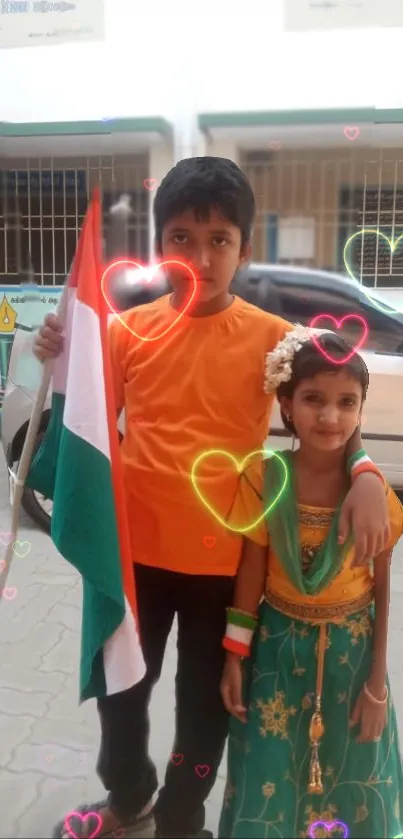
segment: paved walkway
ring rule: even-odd
[[[99,726],[94,700],[78,707],[77,665],[79,653],[81,587],[79,577],[60,556],[47,536],[36,529],[27,517],[22,515],[19,540],[30,542],[28,555],[14,558],[7,585],[17,589],[15,598],[0,604],[0,838],[31,839],[50,836],[55,822],[79,803],[101,799],[103,791],[94,769],[99,741]],[[173,693],[176,656],[174,632],[170,639],[161,680],[154,692],[151,711],[151,753],[162,779],[173,741]],[[390,672],[402,738],[403,704],[403,544],[402,539],[394,555],[390,633]],[[216,832],[224,785],[224,764],[208,803],[206,827]],[[0,533],[9,530],[11,518],[8,504],[4,462],[0,461]]]

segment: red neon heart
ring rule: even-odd
[[[158,187],[158,180],[155,178],[148,178],[144,179],[143,184],[144,188],[149,191],[152,191]]]
[[[204,546],[208,548],[213,548],[216,543],[216,537],[214,536],[204,536],[202,541],[203,541]]]
[[[362,324],[364,332],[363,336],[346,357],[342,359],[336,359],[326,352],[319,344],[319,336],[312,335],[312,339],[317,348],[328,361],[337,364],[341,364],[345,363],[352,358],[355,353],[363,346],[368,334],[368,325],[364,318],[359,315],[349,314],[338,320],[329,314],[320,314],[313,319],[309,325],[311,329],[316,327],[318,320],[323,319],[331,320],[336,326],[339,329],[345,321],[354,319],[359,321]]]
[[[196,765],[195,767],[195,771],[198,776],[202,779],[203,779],[208,776],[208,775],[210,771],[210,766],[208,765]]]
[[[180,766],[184,759],[184,755],[179,753],[176,754],[172,752],[170,760],[174,766]]]
[[[107,296],[107,289],[104,288],[106,279],[111,270],[120,265],[129,266],[138,269],[145,269],[148,267],[133,260],[125,259],[112,261],[104,270],[101,281],[101,290],[104,298],[110,310],[118,319],[121,324],[133,335],[140,340],[146,342],[150,342],[158,340],[168,334],[180,321],[189,309],[195,297],[198,286],[196,275],[189,265],[179,260],[167,260],[156,264],[153,268],[152,274],[148,266],[149,276],[146,282],[151,283],[156,273],[164,266],[176,266],[186,270],[190,275],[193,285],[190,297],[171,324],[162,332],[152,337],[142,336],[135,332],[125,321],[118,312],[114,309]]]

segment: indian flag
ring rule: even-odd
[[[83,603],[80,684],[80,701],[124,691],[140,681],[146,672],[137,630],[135,590],[119,452],[116,411],[107,339],[107,307],[101,291],[101,214],[100,199],[97,191],[88,210],[81,233],[72,269],[64,291],[60,315],[65,329],[64,350],[54,363],[51,417],[43,442],[31,465],[26,484],[53,500],[51,535],[56,548],[81,574],[83,582]]]

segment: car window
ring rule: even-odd
[[[318,276],[302,275],[294,274],[278,274],[274,281],[282,309],[282,316],[292,322],[307,325],[319,314],[329,314],[339,320],[349,314],[356,314],[365,320],[368,326],[368,335],[363,348],[380,352],[403,354],[403,317],[386,314],[378,309],[361,291],[347,285],[344,290],[338,282],[334,287],[324,275],[322,284],[318,280]],[[362,325],[360,321],[351,319],[347,321],[343,327],[343,335],[350,344],[357,344],[362,336]],[[331,321],[323,320],[324,326],[331,328]]]

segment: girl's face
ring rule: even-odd
[[[290,414],[301,443],[308,445],[315,449],[330,452],[343,447],[347,442],[360,422],[362,406],[362,389],[360,383],[345,370],[340,369],[333,373],[320,373],[309,379],[302,380],[298,385],[291,399],[282,398],[281,403],[282,410],[286,415]]]

